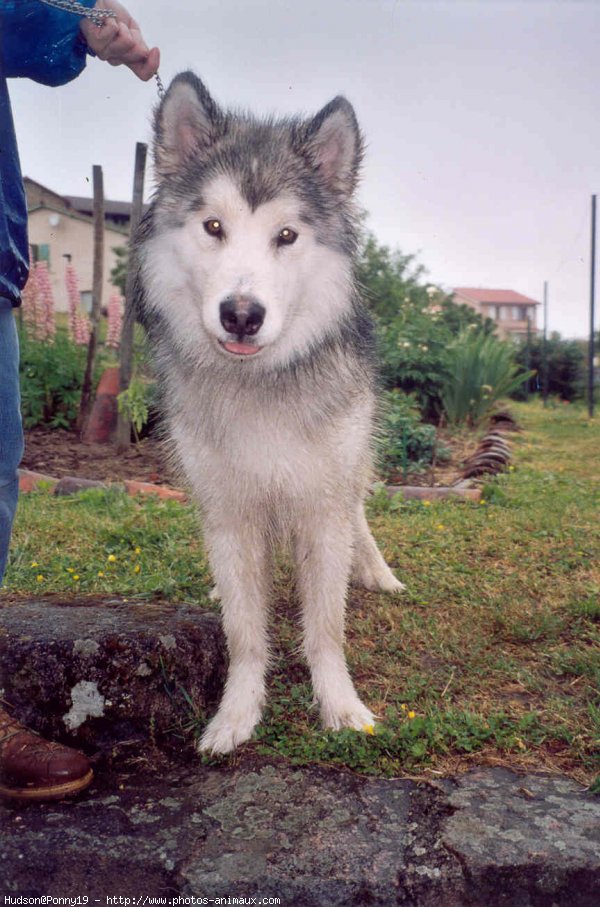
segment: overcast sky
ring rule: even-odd
[[[314,113],[335,95],[343,92],[354,105],[368,143],[360,200],[380,241],[418,255],[432,282],[445,286],[509,288],[541,300],[544,280],[549,280],[549,327],[567,336],[585,336],[589,326],[590,194],[600,191],[600,0],[444,0],[123,0],[141,24],[148,43],[162,48],[161,76],[165,84],[181,69],[194,68],[220,103],[266,113]],[[92,60],[78,80],[56,90],[12,79],[11,93],[24,173],[59,193],[89,195],[92,163],[102,164],[107,198],[130,199],[135,141],[149,141],[151,109],[156,99],[155,83],[142,84],[127,70]]]

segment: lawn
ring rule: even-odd
[[[597,790],[600,786],[600,418],[590,421],[579,406],[510,405],[525,430],[514,438],[514,465],[509,472],[485,485],[482,503],[390,501],[376,493],[369,506],[370,523],[385,555],[409,590],[399,599],[352,589],[347,620],[348,657],[360,694],[382,719],[372,733],[321,731],[305,666],[299,654],[298,609],[290,567],[284,558],[277,568],[274,595],[274,657],[267,714],[249,747],[263,754],[279,754],[298,764],[313,762],[344,765],[360,772],[390,775],[438,776],[483,763],[562,771]],[[208,607],[210,580],[193,510],[173,502],[128,498],[119,493],[93,490],[74,497],[56,498],[43,491],[23,497],[15,529],[13,554],[6,582],[8,593],[78,592],[167,597]]]

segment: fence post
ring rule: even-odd
[[[94,244],[93,255],[92,302],[90,317],[90,334],[88,346],[86,368],[83,380],[77,427],[82,436],[91,411],[93,371],[97,344],[98,326],[101,313],[103,275],[104,271],[104,196],[102,167],[98,165],[93,165],[93,240]]]
[[[134,276],[131,264],[131,252],[132,242],[143,213],[143,203],[144,183],[147,149],[147,144],[137,142],[136,147],[129,241],[129,254],[126,283],[125,302],[120,347],[120,372],[119,387],[121,392],[128,388],[131,380],[133,359],[133,349],[135,318],[134,297]],[[122,452],[129,446],[131,439],[131,423],[129,418],[119,410],[116,440],[118,450]]]

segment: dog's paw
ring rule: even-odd
[[[406,591],[406,586],[398,580],[389,568],[384,571],[365,571],[354,579],[357,585],[361,585],[369,591],[393,594],[400,594]]]
[[[367,728],[372,728],[378,719],[373,714],[358,698],[344,706],[340,705],[333,707],[330,705],[321,709],[321,716],[324,727],[335,730],[339,730],[343,728],[349,728],[366,731]]]
[[[223,754],[231,752],[239,745],[249,740],[258,721],[260,716],[250,715],[238,716],[228,713],[223,714],[219,713],[210,721],[196,746],[198,753]]]
[[[405,592],[407,588],[405,584],[400,581],[390,572],[390,576],[385,578],[385,580],[379,584],[379,588],[382,592],[399,595]]]

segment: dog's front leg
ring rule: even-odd
[[[296,554],[299,588],[303,611],[304,651],[310,668],[315,698],[319,704],[323,724],[334,729],[345,727],[360,729],[374,722],[374,716],[358,697],[349,674],[343,649],[346,597],[352,561],[353,521],[351,515],[333,505],[330,511],[312,515],[303,520],[296,533]]]
[[[217,753],[227,753],[249,738],[260,718],[265,698],[265,675],[268,658],[267,625],[267,587],[268,583],[267,548],[264,536],[252,523],[240,520],[234,525],[205,527],[205,539],[209,554],[209,558],[221,601],[222,619],[228,647],[230,663],[225,688],[217,714],[208,724],[198,744],[199,750]]]

